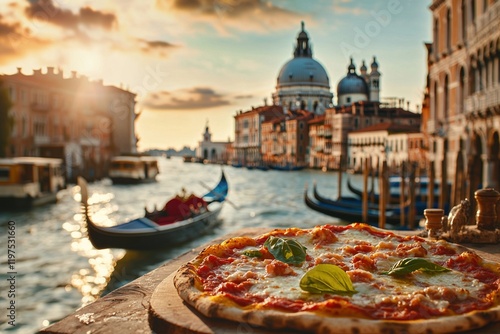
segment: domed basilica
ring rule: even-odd
[[[276,88],[276,92],[272,94],[273,103],[290,110],[305,109],[318,114],[323,114],[326,108],[332,107],[333,94],[331,93],[328,74],[322,65],[312,57],[312,51],[308,35],[304,29],[304,22],[302,22],[294,52],[294,57],[283,65],[278,75]],[[360,70],[360,75],[358,75],[352,58],[348,68],[347,75],[339,82],[337,89],[338,105],[348,105],[360,101],[379,101],[380,83],[380,75],[375,57],[371,65],[371,71],[368,75],[364,60]]]

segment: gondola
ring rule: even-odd
[[[305,189],[304,198],[305,204],[310,208],[316,211],[342,220],[342,221],[351,223],[358,222],[363,222],[363,218],[362,202],[353,198],[342,198],[338,200],[333,200],[321,201],[322,197],[320,196],[313,199],[308,194],[308,188]],[[388,208],[385,213],[387,226],[391,228],[400,229],[400,208]],[[379,222],[380,211],[372,206],[369,206],[367,213],[367,221],[364,222],[372,225],[377,226]],[[418,219],[416,219],[414,224],[418,225]]]
[[[347,196],[343,196],[337,200],[333,200],[326,197],[322,195],[318,192],[316,182],[313,185],[313,195],[316,200],[321,203],[335,205],[350,207],[355,206],[360,206],[360,199],[357,197]],[[369,209],[378,209],[379,207],[378,203],[368,202]],[[391,208],[400,208],[392,204],[389,204],[388,207]]]
[[[389,183],[390,203],[399,203],[400,199],[401,177],[395,176],[389,178]],[[416,187],[415,197],[417,201],[426,201],[428,194],[428,186],[429,182],[428,178],[424,177],[419,179],[416,183],[417,189]],[[350,191],[354,194],[360,198],[363,196],[363,191],[355,187],[348,178],[347,182],[347,186]],[[370,189],[368,193],[368,198],[375,202],[379,202],[379,194],[372,189]],[[434,196],[436,200],[439,196],[440,187],[437,181],[434,185]],[[404,182],[408,183],[408,179]]]
[[[89,214],[87,185],[83,178],[78,178],[78,183],[81,188],[82,202],[89,238],[94,247],[98,249],[111,248],[119,248],[131,250],[146,250],[166,248],[173,246],[195,239],[201,235],[209,232],[220,223],[218,216],[228,195],[228,184],[223,171],[221,179],[215,187],[192,203],[198,204],[198,207],[191,206],[186,209],[187,199],[183,205],[173,206],[180,200],[178,196],[169,201],[161,211],[147,212],[144,217],[134,219],[125,223],[110,227],[102,227],[95,224]],[[167,215],[164,211],[168,208],[174,208],[176,212]]]

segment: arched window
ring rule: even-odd
[[[439,59],[439,22],[437,18],[434,21],[433,33],[434,45],[434,55],[436,60]]]
[[[463,43],[466,39],[467,23],[467,9],[465,0],[462,0],[461,7],[461,39]]]
[[[443,116],[443,120],[447,120],[449,117],[449,82],[448,75],[445,76],[444,84],[444,88],[443,86],[444,92],[444,101]]]
[[[476,0],[470,0],[470,10],[471,18],[470,23],[471,21],[474,25],[475,24],[476,14]]]
[[[500,38],[497,42],[496,62],[496,69],[497,77],[497,81],[500,85]]]
[[[437,119],[438,111],[439,107],[438,98],[438,83],[436,80],[434,83],[434,87],[433,91],[434,99],[433,107],[431,111],[431,120],[435,122]]]
[[[463,113],[465,109],[465,99],[466,95],[465,82],[465,70],[463,66],[460,70],[459,79],[459,92],[458,107],[458,111],[459,113]]]
[[[451,21],[451,11],[448,7],[446,17],[446,41],[447,51],[450,52],[451,52],[451,41],[452,37],[451,35],[452,31],[451,26],[452,22]]]
[[[484,69],[483,62],[479,60],[478,65],[476,72],[477,73],[476,78],[477,79],[476,86],[476,91],[478,92],[483,90],[483,67]]]

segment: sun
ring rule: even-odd
[[[93,47],[89,47],[81,48],[71,52],[69,56],[70,67],[75,70],[77,70],[80,74],[85,75],[91,77],[95,79],[102,79],[104,59],[102,54],[98,48]]]

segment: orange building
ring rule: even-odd
[[[0,76],[9,92],[13,106],[10,111],[14,121],[14,126],[7,151],[8,156],[30,156],[55,157],[64,159],[67,179],[73,179],[78,175],[83,175],[91,179],[104,176],[107,170],[107,164],[112,156],[124,153],[136,153],[136,140],[134,123],[137,116],[135,112],[135,94],[113,86],[106,86],[99,82],[90,81],[84,76],[79,76],[73,71],[71,77],[64,77],[62,71],[57,71],[49,66],[44,74],[41,70],[34,70],[32,75],[23,74],[19,67],[16,74]]]
[[[313,113],[303,110],[294,111],[288,110],[287,113],[271,119],[262,123],[262,142],[261,146],[262,152],[262,158],[265,165],[284,167],[306,166],[308,164],[307,157],[309,141],[308,131],[309,133],[308,121],[314,117]]]
[[[275,105],[269,106],[262,106],[245,112],[241,111],[234,116],[235,120],[235,139],[233,145],[233,164],[252,165],[256,165],[261,164],[263,160],[261,148],[262,140],[262,131],[261,127],[263,123],[270,119],[279,118],[284,115],[283,107]]]

